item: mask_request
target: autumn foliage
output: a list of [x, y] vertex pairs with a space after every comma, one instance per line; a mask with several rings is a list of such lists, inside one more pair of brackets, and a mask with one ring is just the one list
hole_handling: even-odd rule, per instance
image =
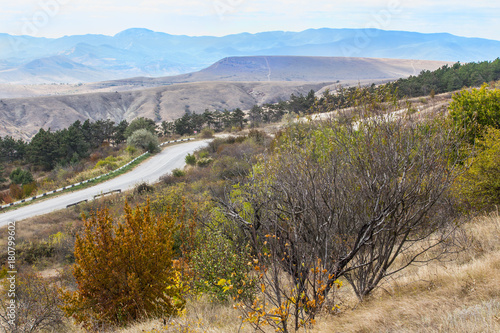
[[185, 302], [182, 297], [179, 286], [179, 274], [173, 266], [173, 233], [176, 229], [176, 214], [167, 210], [161, 217], [152, 215], [148, 201], [146, 205], [133, 210], [125, 202], [125, 215], [119, 222], [114, 222], [107, 209], [95, 212], [88, 218], [84, 218], [84, 233], [75, 240], [75, 262], [73, 273], [77, 282], [77, 290], [73, 292], [66, 292], [64, 296], [65, 302], [64, 311], [89, 329], [96, 330], [108, 325], [122, 325], [140, 318], [175, 314], [184, 307]]

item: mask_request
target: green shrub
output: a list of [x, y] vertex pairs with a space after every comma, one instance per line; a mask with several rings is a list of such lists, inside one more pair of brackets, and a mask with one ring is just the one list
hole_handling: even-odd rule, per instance
[[152, 154], [160, 152], [159, 143], [155, 143], [151, 141], [152, 142], [148, 142], [147, 149], [146, 148], [147, 152], [148, 152]]
[[185, 158], [186, 165], [187, 164], [192, 166], [196, 165], [196, 157], [192, 154], [188, 154]]
[[149, 185], [145, 182], [140, 184], [135, 188], [134, 192], [138, 194], [148, 193], [149, 192], [153, 192], [154, 189], [153, 186]]
[[172, 175], [175, 177], [181, 177], [185, 176], [185, 172], [182, 170], [177, 168], [173, 170], [172, 171]]
[[154, 152], [159, 151], [159, 142], [157, 136], [146, 129], [139, 129], [130, 135], [127, 140], [128, 145], [134, 146], [134, 147], [142, 149], [145, 151]]
[[244, 299], [250, 299], [254, 292], [255, 282], [249, 274], [251, 258], [248, 247], [238, 248], [229, 240], [219, 232], [211, 233], [206, 232], [202, 234], [198, 247], [194, 252], [192, 259], [193, 267], [197, 278], [195, 281], [195, 287], [197, 291], [207, 294], [216, 301], [223, 302], [233, 297], [238, 296]]
[[9, 177], [13, 183], [23, 185], [34, 182], [33, 176], [29, 170], [23, 170], [19, 167], [14, 170], [11, 173]]
[[500, 129], [489, 128], [484, 135], [483, 139], [477, 141], [477, 145], [480, 150], [476, 156], [470, 160], [471, 166], [463, 176], [458, 181], [456, 188], [460, 197], [468, 201], [470, 205], [476, 209], [490, 209], [496, 206], [500, 205]]
[[209, 157], [209, 152], [205, 150], [203, 150], [199, 152], [198, 155], [199, 158], [205, 158]]
[[214, 131], [210, 129], [207, 127], [206, 127], [201, 130], [200, 135], [201, 138], [213, 138], [214, 136]]
[[134, 146], [130, 145], [128, 145], [125, 150], [126, 150], [127, 153], [129, 153], [129, 155], [134, 155], [137, 151], [137, 150]]
[[109, 156], [103, 160], [98, 161], [94, 168], [95, 169], [97, 169], [103, 167], [110, 171], [115, 169], [118, 168], [118, 164], [116, 163], [117, 159], [116, 158], [112, 156]]
[[449, 104], [450, 116], [459, 127], [466, 129], [469, 142], [473, 143], [476, 138], [481, 138], [488, 127], [500, 129], [500, 89], [489, 89], [486, 83], [479, 89], [463, 90], [453, 95], [453, 101]]
[[210, 158], [201, 158], [197, 161], [197, 165], [200, 167], [205, 167], [209, 165], [213, 160]]
[[156, 134], [156, 125], [154, 121], [154, 120], [142, 117], [135, 119], [129, 124], [124, 132], [124, 137], [129, 138], [135, 132], [139, 130], [144, 129], [148, 131], [153, 134]]

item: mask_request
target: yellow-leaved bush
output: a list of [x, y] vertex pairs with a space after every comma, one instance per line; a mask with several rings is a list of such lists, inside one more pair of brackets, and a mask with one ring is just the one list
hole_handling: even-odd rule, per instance
[[133, 210], [125, 202], [125, 216], [115, 223], [106, 208], [95, 212], [88, 218], [84, 218], [84, 230], [81, 236], [77, 237], [75, 245], [75, 262], [73, 273], [77, 283], [76, 291], [63, 293], [64, 304], [63, 311], [90, 330], [98, 330], [107, 325], [122, 325], [144, 317], [155, 317], [177, 314], [185, 305], [179, 285], [178, 273], [173, 265], [173, 234], [176, 229], [177, 214], [171, 211], [166, 211], [160, 216], [156, 216], [151, 213], [148, 200], [146, 205]]

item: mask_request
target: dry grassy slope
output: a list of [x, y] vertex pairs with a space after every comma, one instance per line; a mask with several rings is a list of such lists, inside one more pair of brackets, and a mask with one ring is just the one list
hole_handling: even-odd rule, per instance
[[444, 65], [446, 62], [390, 59], [357, 58], [335, 57], [307, 57], [285, 56], [235, 57], [224, 59], [204, 70], [193, 74], [192, 78], [207, 77], [211, 75], [224, 80], [240, 80], [241, 76], [249, 76], [254, 80], [264, 81], [268, 80], [315, 81], [322, 81], [327, 80], [334, 81], [370, 79], [375, 80], [391, 79], [413, 75], [418, 75], [423, 69], [434, 70]]
[[187, 107], [192, 112], [202, 113], [206, 108], [213, 109], [232, 109], [238, 107], [249, 110], [254, 104], [266, 103], [288, 98], [291, 93], [306, 93], [312, 89], [317, 90], [330, 83], [284, 82], [200, 82], [121, 92], [95, 93], [27, 98], [6, 99], [0, 100], [0, 136], [10, 135], [16, 138], [30, 139], [41, 128], [56, 130], [67, 127], [76, 120], [87, 120], [109, 119], [118, 122], [124, 119], [130, 121], [140, 116], [151, 118], [159, 122], [163, 120], [172, 120], [182, 116]]
[[423, 70], [433, 70], [450, 63], [439, 61], [363, 58], [331, 57], [278, 56], [248, 56], [246, 57], [229, 57], [221, 60], [209, 67], [197, 72], [170, 77], [154, 78], [135, 78], [103, 82], [89, 85], [95, 88], [103, 88], [107, 86], [152, 86], [188, 82], [211, 81], [318, 81], [381, 80], [394, 79], [411, 75], [417, 75]]

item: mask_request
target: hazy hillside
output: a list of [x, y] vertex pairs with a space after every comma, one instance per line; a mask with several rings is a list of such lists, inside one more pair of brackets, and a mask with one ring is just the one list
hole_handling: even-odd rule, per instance
[[[47, 73], [45, 68], [39, 68], [40, 72], [32, 69], [29, 73], [43, 78], [43, 82], [91, 82], [95, 77], [82, 72], [65, 75], [64, 67], [67, 63], [74, 62], [93, 70], [97, 70], [108, 78], [122, 78], [136, 76], [162, 76], [186, 73], [202, 69], [223, 58], [235, 56], [278, 55], [313, 56], [366, 57], [400, 59], [416, 59], [466, 62], [471, 61], [492, 60], [500, 55], [500, 41], [460, 37], [448, 34], [426, 34], [396, 31], [345, 29], [328, 29], [311, 29], [300, 32], [284, 32], [278, 31], [253, 34], [245, 33], [220, 37], [205, 36], [201, 37], [178, 36], [142, 29], [128, 29], [114, 36], [94, 35], [70, 36], [54, 39], [0, 34], [0, 83], [14, 82], [31, 83], [30, 76], [23, 75], [19, 77], [8, 75], [10, 70], [24, 72], [23, 66], [35, 60], [58, 56], [59, 64], [53, 62], [51, 66], [53, 74]], [[359, 44], [360, 36], [366, 39], [361, 48]]]
[[192, 112], [202, 113], [206, 108], [213, 110], [232, 109], [237, 108], [248, 109], [257, 104], [274, 102], [287, 99], [293, 93], [300, 93], [305, 94], [312, 89], [317, 90], [329, 83], [284, 82], [280, 83], [258, 82], [249, 83], [219, 82], [201, 82], [122, 92], [98, 93], [30, 98], [0, 99], [0, 136], [10, 135], [16, 138], [30, 139], [41, 127], [46, 129], [50, 128], [54, 130], [65, 128], [75, 121], [90, 119], [94, 121], [100, 119], [109, 119], [118, 122], [124, 119], [130, 121], [140, 116], [151, 118], [158, 122], [164, 120], [171, 120], [181, 117], [187, 109]]
[[177, 83], [207, 81], [310, 81], [314, 82], [327, 81], [382, 80], [399, 78], [418, 74], [423, 70], [434, 70], [448, 63], [447, 62], [437, 61], [389, 59], [329, 57], [281, 56], [249, 56], [247, 57], [231, 57], [222, 59], [209, 67], [197, 72], [170, 77], [156, 78], [136, 78], [99, 83], [94, 85], [95, 87], [109, 85], [160, 85]]
[[62, 56], [53, 56], [51, 57], [37, 59], [19, 67], [4, 70], [0, 70], [0, 82], [19, 83], [28, 82], [32, 84], [55, 83], [59, 82], [78, 83], [83, 81], [90, 82], [106, 80], [117, 76], [116, 74], [103, 72], [89, 66], [83, 65]]
[[[446, 64], [446, 62], [434, 61], [387, 59], [327, 57], [277, 56], [258, 56], [254, 57], [229, 57], [219, 61], [207, 68], [197, 72], [168, 77], [152, 78], [140, 77], [84, 84], [64, 85], [28, 85], [0, 84], [0, 98], [31, 97], [45, 95], [55, 95], [74, 94], [94, 92], [109, 92], [133, 90], [156, 87], [180, 83], [218, 81], [292, 81], [315, 82], [337, 82], [344, 84], [368, 83], [400, 78], [418, 74], [423, 70], [434, 70]], [[68, 75], [77, 71], [67, 70]]]

